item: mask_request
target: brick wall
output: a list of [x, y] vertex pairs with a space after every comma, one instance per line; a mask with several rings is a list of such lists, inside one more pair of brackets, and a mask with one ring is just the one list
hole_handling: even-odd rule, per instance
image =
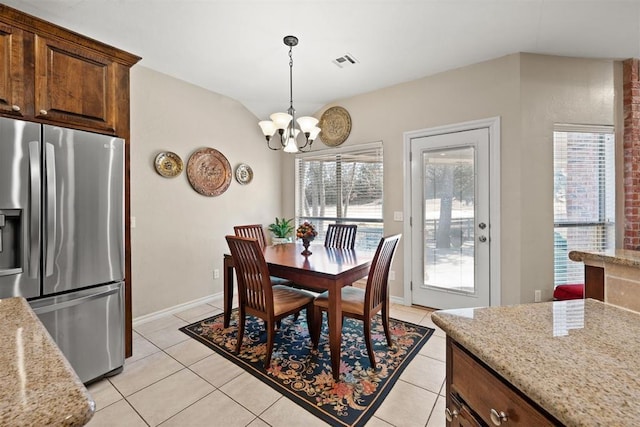
[[640, 88], [639, 73], [640, 59], [633, 58], [623, 61], [623, 103], [624, 125], [623, 141], [624, 147], [624, 188], [625, 226], [623, 248], [628, 249], [640, 249], [640, 243]]

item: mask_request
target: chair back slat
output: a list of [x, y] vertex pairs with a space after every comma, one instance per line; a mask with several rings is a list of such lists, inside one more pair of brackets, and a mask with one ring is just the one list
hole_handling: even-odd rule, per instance
[[225, 236], [232, 255], [238, 281], [238, 294], [240, 299], [240, 303], [249, 308], [268, 315], [273, 311], [273, 292], [268, 267], [264, 258], [264, 254], [258, 240], [254, 238], [250, 238], [233, 236]]
[[371, 265], [366, 285], [365, 298], [365, 310], [369, 312], [385, 302], [388, 296], [388, 278], [390, 269], [401, 235], [401, 234], [381, 238]]
[[324, 246], [328, 248], [354, 249], [357, 230], [357, 225], [335, 224], [329, 224], [325, 238]]
[[236, 236], [244, 237], [248, 238], [257, 239], [262, 250], [267, 246], [266, 236], [263, 228], [261, 224], [252, 224], [250, 225], [246, 225], [234, 226], [234, 232]]

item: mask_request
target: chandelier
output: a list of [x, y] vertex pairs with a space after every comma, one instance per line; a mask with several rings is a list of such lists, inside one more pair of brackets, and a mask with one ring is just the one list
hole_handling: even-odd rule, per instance
[[[293, 94], [292, 75], [293, 63], [292, 48], [298, 44], [298, 38], [291, 35], [284, 37], [284, 44], [289, 47], [290, 89], [290, 105], [286, 113], [280, 112], [269, 115], [271, 120], [258, 122], [266, 139], [268, 148], [272, 150], [278, 150], [282, 149], [286, 152], [293, 153], [310, 150], [313, 142], [318, 135], [321, 129], [317, 127], [318, 119], [307, 116], [301, 117], [296, 120], [293, 104]], [[280, 138], [279, 145], [272, 147], [270, 143], [272, 137], [277, 130]], [[297, 139], [301, 132], [304, 137], [304, 145], [299, 145]]]

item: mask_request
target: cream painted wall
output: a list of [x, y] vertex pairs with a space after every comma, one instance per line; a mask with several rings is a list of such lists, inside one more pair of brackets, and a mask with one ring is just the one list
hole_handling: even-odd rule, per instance
[[[236, 101], [137, 65], [131, 73], [132, 157], [131, 171], [132, 193], [132, 213], [138, 225], [132, 231], [133, 317], [145, 315], [222, 291], [222, 279], [213, 279], [213, 268], [222, 269], [222, 254], [228, 250], [222, 236], [232, 233], [232, 225], [243, 223], [270, 223], [276, 215], [294, 216], [293, 156], [268, 151], [252, 114]], [[351, 113], [353, 128], [345, 146], [383, 140], [385, 156], [385, 234], [403, 232], [403, 223], [392, 221], [394, 211], [403, 211], [403, 132], [497, 116], [501, 117], [501, 191], [502, 305], [533, 301], [533, 289], [542, 289], [544, 299], [551, 299], [552, 237], [552, 171], [551, 130], [554, 122], [614, 124], [614, 70], [619, 73], [619, 64], [612, 61], [579, 59], [526, 54], [514, 54], [335, 102], [326, 106], [341, 105]], [[254, 169], [255, 180], [244, 187], [233, 181], [228, 191], [216, 198], [202, 197], [191, 189], [185, 173], [171, 180], [159, 176], [153, 168], [153, 160], [159, 151], [175, 151], [186, 162], [193, 151], [204, 146], [216, 148], [225, 154], [233, 167], [245, 162]], [[396, 280], [391, 283], [391, 294], [402, 298], [404, 254], [401, 246], [394, 262]], [[314, 149], [327, 149], [318, 140]]]
[[[267, 150], [255, 116], [236, 101], [138, 65], [131, 71], [131, 211], [136, 220], [136, 228], [132, 229], [132, 293], [134, 318], [222, 292], [222, 256], [228, 250], [223, 236], [233, 233], [232, 225], [254, 223], [270, 224], [276, 215], [281, 216], [280, 171], [281, 154]], [[212, 147], [224, 153], [234, 170], [239, 163], [246, 163], [254, 170], [254, 180], [244, 187], [233, 179], [228, 190], [218, 197], [204, 197], [191, 188], [186, 175], [186, 163], [191, 154], [200, 147]], [[183, 158], [185, 170], [180, 176], [168, 179], [157, 174], [153, 166], [155, 157], [160, 151], [173, 151]], [[220, 279], [213, 279], [213, 268], [220, 269]]]
[[[403, 233], [403, 222], [393, 222], [393, 211], [403, 211], [403, 183], [404, 177], [403, 152], [403, 132], [497, 116], [502, 116], [502, 140], [518, 140], [520, 132], [519, 89], [519, 55], [511, 55], [502, 58], [443, 73], [336, 102], [348, 110], [352, 120], [352, 131], [344, 146], [383, 140], [384, 154], [384, 234]], [[517, 180], [502, 180], [503, 205], [511, 207], [503, 211], [503, 225], [515, 231], [519, 226], [519, 185]], [[396, 280], [390, 283], [390, 294], [402, 298], [404, 282], [403, 266], [405, 255], [401, 244], [392, 267], [396, 274]], [[516, 261], [503, 265], [502, 272], [505, 283], [518, 283], [520, 267]], [[286, 212], [294, 212], [293, 187], [285, 178], [283, 182], [284, 206]], [[515, 235], [505, 235], [503, 243], [517, 261], [519, 251], [518, 240]], [[510, 176], [517, 175], [518, 165], [502, 161], [503, 172]], [[288, 176], [293, 177], [293, 160], [286, 163]], [[507, 156], [516, 157], [511, 147], [504, 147]], [[317, 149], [327, 149], [320, 141]], [[503, 302], [507, 293], [503, 289]]]
[[[543, 289], [543, 298], [550, 299], [552, 292], [552, 173], [551, 131], [554, 122], [613, 124], [614, 107], [613, 98], [614, 61], [578, 59], [527, 54], [515, 54], [354, 97], [340, 100], [326, 107], [341, 105], [350, 112], [353, 124], [352, 131], [345, 145], [351, 145], [382, 140], [384, 144], [385, 166], [385, 193], [384, 204], [385, 234], [403, 232], [403, 223], [392, 221], [394, 211], [403, 211], [403, 132], [497, 116], [501, 116], [501, 261], [501, 301], [503, 305], [532, 302], [535, 289]], [[283, 209], [289, 216], [294, 213], [293, 185], [293, 160], [285, 160], [283, 171]], [[397, 254], [392, 268], [396, 271], [396, 280], [390, 285], [391, 295], [403, 297], [403, 266], [405, 255], [401, 249]], [[316, 149], [326, 148], [319, 141]]]
[[521, 61], [522, 136], [520, 141], [521, 193], [526, 196], [521, 199], [521, 270], [520, 302], [532, 302], [535, 289], [541, 289], [543, 300], [552, 299], [553, 287], [553, 196], [553, 127], [555, 123], [614, 125], [614, 62], [610, 60], [598, 60], [522, 54]]

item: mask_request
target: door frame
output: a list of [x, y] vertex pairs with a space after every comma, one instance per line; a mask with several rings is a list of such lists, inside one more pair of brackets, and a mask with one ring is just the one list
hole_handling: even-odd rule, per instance
[[403, 137], [404, 144], [403, 163], [404, 178], [403, 203], [404, 218], [403, 233], [405, 237], [403, 241], [404, 261], [403, 269], [404, 285], [404, 305], [410, 306], [412, 302], [412, 262], [413, 258], [412, 247], [412, 196], [411, 158], [411, 139], [484, 128], [488, 128], [489, 134], [489, 183], [490, 243], [490, 306], [497, 306], [501, 304], [500, 256], [501, 252], [500, 245], [501, 238], [500, 227], [501, 222], [500, 217], [501, 195], [500, 178], [501, 174], [500, 159], [500, 116], [489, 118], [404, 132]]

